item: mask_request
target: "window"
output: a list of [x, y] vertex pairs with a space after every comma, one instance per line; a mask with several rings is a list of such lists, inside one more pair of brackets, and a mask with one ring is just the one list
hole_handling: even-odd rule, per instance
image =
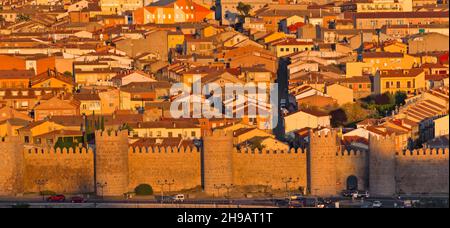
[[192, 137], [196, 137], [196, 132], [194, 131], [192, 131], [191, 134]]
[[400, 88], [400, 81], [397, 81], [396, 86], [398, 88]]
[[30, 136], [25, 136], [24, 139], [25, 143], [29, 143], [30, 142], [29, 137]]
[[385, 86], [388, 90], [390, 87], [390, 83], [388, 82], [386, 82], [386, 86]]
[[361, 89], [362, 89], [362, 84], [358, 84], [358, 88]]
[[407, 88], [411, 88], [411, 82], [409, 80], [407, 83]]
[[162, 136], [162, 132], [161, 131], [157, 131], [157, 137], [161, 137]]
[[168, 132], [168, 137], [171, 138], [173, 137], [173, 133], [172, 132]]

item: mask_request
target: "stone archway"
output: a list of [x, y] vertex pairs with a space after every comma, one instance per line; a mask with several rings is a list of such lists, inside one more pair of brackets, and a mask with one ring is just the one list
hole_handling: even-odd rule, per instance
[[348, 177], [347, 176], [346, 185], [346, 189], [349, 190], [358, 190], [358, 178], [356, 176], [352, 175]]

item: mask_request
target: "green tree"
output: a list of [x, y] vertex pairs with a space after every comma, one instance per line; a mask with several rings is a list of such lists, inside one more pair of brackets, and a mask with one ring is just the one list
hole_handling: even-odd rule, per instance
[[251, 11], [253, 7], [251, 5], [243, 3], [244, 2], [239, 2], [237, 8], [236, 8], [242, 17], [244, 17], [244, 18], [249, 16], [250, 15], [250, 11]]
[[153, 195], [153, 190], [151, 186], [147, 184], [142, 184], [138, 185], [135, 189], [135, 191], [136, 195], [143, 196]]
[[29, 21], [31, 19], [29, 15], [19, 14], [17, 17], [17, 21], [21, 22], [22, 21]]
[[407, 98], [407, 94], [405, 92], [399, 91], [395, 93], [395, 105], [400, 106], [405, 105], [405, 101]]
[[69, 71], [65, 71], [63, 74], [68, 77], [72, 77], [72, 73]]

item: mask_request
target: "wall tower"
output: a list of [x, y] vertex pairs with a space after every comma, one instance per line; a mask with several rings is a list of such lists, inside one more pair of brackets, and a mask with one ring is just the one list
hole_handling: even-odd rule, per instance
[[395, 160], [396, 149], [395, 142], [395, 135], [388, 136], [382, 137], [375, 135], [369, 135], [369, 188], [372, 195], [387, 196], [393, 196], [396, 192], [395, 169], [396, 171]]
[[213, 194], [217, 191], [215, 187], [224, 185], [229, 186], [233, 183], [232, 164], [233, 140], [233, 135], [231, 132], [215, 131], [210, 135], [204, 136], [203, 145], [203, 179], [204, 191], [208, 194]]
[[321, 196], [329, 196], [336, 195], [336, 185], [337, 181], [336, 174], [336, 155], [339, 150], [339, 147], [337, 141], [337, 135], [336, 131], [332, 130], [327, 133], [323, 133], [321, 134], [310, 131], [309, 138], [310, 136], [310, 143], [308, 153], [308, 162], [309, 192], [314, 195]]
[[0, 137], [0, 195], [13, 195], [23, 193], [23, 169], [24, 165], [23, 152], [23, 145], [18, 137], [7, 136], [5, 137]]
[[97, 195], [110, 196], [121, 196], [128, 191], [129, 172], [128, 163], [128, 135], [126, 130], [124, 131], [116, 131], [106, 132], [96, 131], [95, 136], [96, 143], [95, 160], [95, 169], [96, 191]]

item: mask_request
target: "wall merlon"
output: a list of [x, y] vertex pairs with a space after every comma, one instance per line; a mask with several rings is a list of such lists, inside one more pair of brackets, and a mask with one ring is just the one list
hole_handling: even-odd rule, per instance
[[304, 149], [298, 148], [299, 149], [292, 148], [289, 150], [270, 150], [265, 148], [261, 150], [257, 149], [259, 148], [254, 149], [248, 148], [241, 148], [239, 149], [235, 148], [233, 149], [234, 153], [243, 154], [270, 154], [289, 155], [295, 155], [299, 154], [302, 155], [306, 155], [306, 149], [302, 150]]
[[347, 151], [349, 150], [345, 150], [340, 152], [339, 152], [335, 155], [338, 157], [365, 157], [367, 153], [364, 151], [357, 150], [353, 150]]
[[176, 154], [186, 153], [184, 154], [190, 153], [194, 154], [195, 153], [199, 153], [199, 150], [195, 146], [193, 147], [185, 147], [187, 148], [182, 147], [178, 148], [179, 147], [129, 147], [129, 153], [132, 154], [169, 154], [167, 153], [173, 154], [178, 153]]
[[93, 155], [93, 151], [92, 148], [87, 149], [87, 148], [82, 147], [84, 148], [68, 148], [70, 149], [65, 148], [61, 149], [62, 148], [55, 148], [57, 149], [51, 148], [37, 148], [25, 149], [25, 154], [28, 155], [41, 155], [45, 156], [46, 155], [50, 156], [65, 155], [75, 156], [80, 155]]
[[96, 131], [95, 134], [96, 139], [106, 140], [111, 139], [115, 139], [124, 137], [128, 137], [128, 131], [126, 130], [119, 131], [113, 130], [109, 130], [111, 131]]
[[397, 156], [415, 156], [419, 157], [419, 156], [423, 157], [427, 156], [432, 157], [443, 156], [447, 156], [448, 158], [449, 153], [449, 149], [447, 148], [443, 150], [444, 149], [438, 148], [440, 149], [426, 149], [408, 150], [404, 151], [397, 154]]

